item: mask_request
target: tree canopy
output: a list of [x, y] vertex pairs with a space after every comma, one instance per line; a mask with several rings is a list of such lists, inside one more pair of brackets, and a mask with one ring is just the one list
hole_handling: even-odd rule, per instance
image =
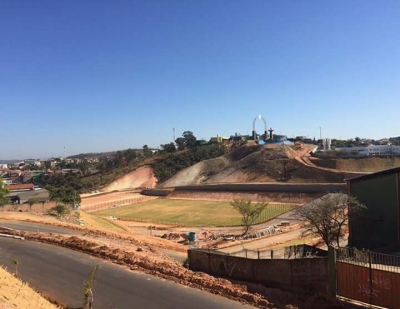
[[177, 138], [176, 141], [175, 141], [178, 147], [178, 150], [191, 149], [196, 148], [197, 144], [197, 139], [191, 131], [184, 131], [182, 135], [182, 137]]
[[295, 210], [298, 217], [309, 222], [311, 231], [320, 236], [327, 246], [340, 246], [340, 241], [345, 234], [348, 221], [349, 213], [356, 219], [357, 215], [366, 208], [366, 207], [355, 198], [342, 193], [331, 193], [309, 203], [299, 207]]
[[247, 233], [252, 225], [253, 225], [260, 215], [266, 208], [268, 204], [266, 203], [260, 203], [252, 204], [251, 200], [232, 200], [231, 204], [235, 210], [239, 212], [242, 217], [241, 220], [243, 228], [244, 228], [243, 235], [247, 234]]
[[0, 183], [0, 207], [6, 206], [5, 205], [10, 203], [10, 200], [8, 196], [9, 192], [9, 190], [5, 188], [3, 183]]

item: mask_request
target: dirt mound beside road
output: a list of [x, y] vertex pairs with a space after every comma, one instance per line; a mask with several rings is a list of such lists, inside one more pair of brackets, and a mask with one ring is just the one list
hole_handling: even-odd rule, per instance
[[129, 173], [113, 182], [100, 190], [103, 192], [109, 192], [119, 190], [131, 189], [147, 187], [149, 188], [153, 188], [157, 185], [157, 180], [154, 175], [152, 168], [148, 166], [144, 166], [137, 169]]

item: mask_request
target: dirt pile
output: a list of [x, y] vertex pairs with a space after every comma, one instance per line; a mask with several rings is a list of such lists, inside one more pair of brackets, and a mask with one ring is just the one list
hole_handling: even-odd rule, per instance
[[153, 188], [157, 185], [157, 180], [154, 175], [152, 170], [150, 166], [145, 166], [137, 169], [129, 173], [113, 182], [100, 190], [103, 192], [109, 192], [117, 190], [121, 190], [139, 188]]

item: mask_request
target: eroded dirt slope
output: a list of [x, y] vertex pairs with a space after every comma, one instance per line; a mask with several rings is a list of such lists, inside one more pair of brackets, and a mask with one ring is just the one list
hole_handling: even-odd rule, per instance
[[154, 188], [157, 184], [157, 180], [154, 175], [153, 171], [150, 166], [145, 166], [137, 169], [114, 181], [110, 184], [105, 187], [100, 191], [105, 192], [109, 192], [117, 190], [140, 188], [146, 187], [150, 188]]

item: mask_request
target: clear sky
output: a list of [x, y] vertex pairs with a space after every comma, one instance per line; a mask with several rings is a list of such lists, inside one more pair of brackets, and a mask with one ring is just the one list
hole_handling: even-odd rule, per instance
[[[0, 159], [44, 158], [62, 156], [66, 146], [67, 155], [118, 150], [130, 148], [155, 147], [173, 141], [173, 127], [177, 137], [189, 129], [199, 139], [218, 135], [251, 134], [253, 119], [260, 114], [265, 118], [268, 126], [289, 137], [302, 135], [319, 138], [321, 126], [323, 137], [342, 138], [364, 137], [376, 139], [400, 135], [399, 119], [400, 79], [400, 1], [361, 1], [201, 0], [197, 1], [149, 0], [144, 1], [124, 0], [108, 1], [98, 0], [67, 1], [41, 0], [0, 0], [0, 108], [1, 120]], [[255, 127], [260, 134], [264, 128], [260, 120]]]

